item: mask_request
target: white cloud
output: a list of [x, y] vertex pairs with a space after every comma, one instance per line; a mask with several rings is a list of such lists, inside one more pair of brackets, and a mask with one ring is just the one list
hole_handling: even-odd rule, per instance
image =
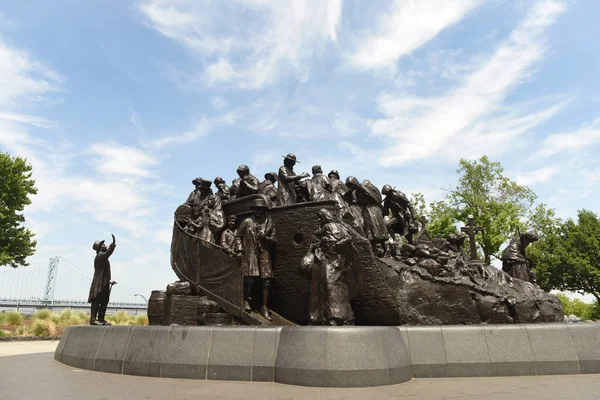
[[117, 144], [112, 142], [106, 143], [98, 143], [91, 145], [89, 151], [93, 154], [99, 156], [95, 161], [95, 165], [98, 171], [103, 174], [129, 175], [133, 176], [146, 177], [152, 176], [151, 170], [157, 163], [157, 159], [152, 155], [137, 148]]
[[357, 41], [355, 50], [346, 56], [348, 61], [353, 67], [363, 70], [386, 68], [394, 68], [401, 56], [409, 54], [435, 37], [443, 30], [461, 20], [481, 4], [482, 0], [463, 0], [459, 1], [433, 0], [405, 1], [395, 0], [389, 11], [383, 12], [374, 24], [375, 30], [367, 33]]
[[589, 146], [600, 144], [600, 119], [597, 119], [590, 125], [573, 132], [561, 134], [554, 134], [547, 137], [542, 144], [542, 148], [533, 157], [546, 157], [570, 151], [576, 151]]
[[224, 99], [222, 97], [214, 96], [210, 98], [211, 104], [217, 111], [223, 111], [228, 106], [228, 102]]
[[138, 114], [134, 109], [130, 107], [130, 111], [129, 120], [132, 125], [139, 131], [143, 133], [146, 133], [145, 129], [142, 124], [140, 118]]
[[0, 112], [0, 119], [22, 123], [34, 126], [45, 129], [52, 129], [56, 126], [56, 122], [40, 117], [31, 115], [21, 114], [12, 113]]
[[[187, 0], [149, 0], [141, 3], [138, 8], [146, 20], [147, 25], [191, 50], [207, 67], [203, 75], [208, 85], [225, 82], [230, 82], [243, 88], [256, 89], [277, 81], [283, 76], [294, 75], [304, 79], [308, 76], [310, 59], [315, 55], [321, 53], [327, 43], [335, 43], [337, 27], [340, 21], [342, 5], [342, 0], [309, 0], [305, 1], [283, 0], [263, 0], [259, 1], [239, 0], [233, 4], [225, 2], [206, 2]], [[216, 23], [227, 20], [227, 25]]]
[[184, 144], [193, 142], [208, 134], [218, 126], [225, 126], [234, 124], [238, 117], [233, 113], [227, 113], [213, 118], [202, 117], [195, 125], [192, 129], [179, 133], [170, 134], [154, 140], [149, 143], [149, 147], [154, 148], [162, 148], [165, 146], [173, 144]]
[[366, 121], [360, 117], [356, 114], [351, 112], [337, 112], [334, 117], [332, 127], [338, 131], [342, 136], [351, 136], [357, 133], [363, 132], [367, 132]]
[[557, 174], [560, 170], [558, 166], [553, 165], [551, 166], [544, 167], [531, 171], [522, 173], [517, 176], [516, 180], [519, 184], [529, 186], [534, 185], [538, 183], [543, 183], [548, 181]]
[[396, 94], [381, 94], [378, 105], [387, 118], [368, 121], [373, 134], [388, 138], [385, 142], [393, 142], [381, 157], [381, 163], [386, 166], [398, 165], [412, 161], [427, 158], [439, 153], [443, 154], [454, 145], [453, 141], [466, 134], [481, 140], [490, 139], [481, 132], [495, 133], [485, 126], [490, 120], [497, 123], [499, 117], [502, 126], [509, 127], [512, 134], [521, 134], [532, 127], [532, 121], [544, 121], [551, 114], [560, 111], [562, 102], [551, 107], [532, 119], [525, 115], [518, 115], [510, 121], [506, 120], [502, 106], [504, 99], [519, 85], [531, 77], [536, 63], [542, 59], [544, 52], [544, 34], [546, 30], [566, 8], [563, 3], [551, 0], [535, 2], [527, 15], [505, 40], [501, 42], [492, 55], [464, 78], [459, 86], [444, 94], [437, 97], [426, 98]]
[[58, 86], [64, 79], [58, 74], [39, 61], [34, 59], [31, 55], [24, 51], [9, 47], [0, 37], [0, 88], [0, 106], [5, 107], [13, 107], [17, 104], [22, 105], [22, 104], [43, 102], [47, 101], [46, 96], [51, 92], [55, 92], [59, 90]]

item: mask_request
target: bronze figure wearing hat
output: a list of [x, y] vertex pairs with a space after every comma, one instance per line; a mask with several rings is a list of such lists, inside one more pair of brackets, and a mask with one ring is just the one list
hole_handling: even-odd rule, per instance
[[186, 201], [185, 204], [189, 205], [192, 209], [194, 219], [199, 216], [201, 205], [205, 198], [213, 194], [212, 190], [210, 188], [213, 183], [209, 180], [204, 179], [200, 177], [196, 177], [192, 182], [195, 186], [195, 190], [191, 192]]
[[245, 219], [240, 225], [235, 234], [235, 246], [236, 254], [242, 258], [242, 270], [245, 286], [243, 307], [246, 312], [250, 312], [252, 308], [252, 293], [256, 282], [260, 279], [262, 283], [262, 302], [260, 310], [261, 315], [268, 320], [272, 319], [268, 306], [271, 283], [273, 278], [272, 257], [275, 246], [275, 227], [273, 221], [267, 214], [268, 206], [264, 198], [254, 200], [252, 207], [253, 213], [252, 217]]
[[91, 303], [91, 308], [90, 325], [111, 325], [105, 319], [106, 310], [109, 300], [111, 283], [114, 284], [111, 280], [111, 271], [109, 259], [113, 252], [116, 246], [116, 240], [114, 235], [112, 235], [112, 243], [107, 247], [104, 240], [96, 241], [91, 248], [97, 252], [94, 261], [94, 275], [90, 289], [87, 303]]
[[296, 184], [302, 179], [309, 177], [309, 174], [305, 173], [298, 175], [296, 175], [293, 169], [294, 165], [298, 162], [295, 155], [290, 153], [284, 157], [284, 165], [280, 167], [278, 175], [279, 179], [277, 194], [277, 206], [289, 205], [297, 203]]

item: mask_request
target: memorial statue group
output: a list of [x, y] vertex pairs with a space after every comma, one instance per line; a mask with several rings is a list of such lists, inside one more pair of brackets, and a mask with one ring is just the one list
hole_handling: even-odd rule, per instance
[[[283, 164], [277, 173], [271, 172], [266, 173], [262, 182], [252, 174], [245, 164], [237, 168], [238, 177], [228, 186], [223, 178], [217, 177], [212, 181], [198, 177], [192, 181], [195, 187], [185, 203], [192, 212], [179, 221], [184, 230], [206, 242], [217, 244], [230, 254], [242, 257], [242, 268], [245, 282], [243, 307], [246, 311], [251, 312], [250, 297], [257, 282], [262, 284], [262, 305], [259, 311], [264, 318], [273, 319], [267, 305], [273, 276], [272, 255], [275, 248], [276, 234], [274, 224], [265, 211], [274, 206], [285, 206], [298, 203], [332, 200], [336, 206], [334, 213], [324, 208], [319, 212], [320, 230], [314, 234], [318, 241], [311, 247], [310, 259], [321, 266], [322, 275], [318, 276], [312, 275], [312, 279], [321, 282], [325, 295], [319, 295], [323, 290], [311, 291], [310, 319], [313, 324], [353, 324], [353, 317], [344, 276], [347, 272], [351, 238], [351, 232], [368, 238], [376, 254], [380, 256], [393, 250], [393, 238], [398, 234], [406, 237], [410, 243], [418, 228], [413, 207], [405, 195], [386, 184], [381, 191], [367, 179], [362, 182], [351, 176], [343, 182], [335, 169], [325, 176], [320, 165], [312, 166], [312, 177], [307, 173], [296, 174], [294, 167], [298, 161], [294, 153], [283, 157]], [[222, 203], [230, 200], [256, 194], [265, 195], [253, 202], [253, 216], [244, 220], [238, 227], [235, 216], [230, 216], [225, 220]], [[210, 188], [214, 182], [216, 193]]]
[[[418, 228], [415, 211], [405, 194], [387, 184], [380, 190], [368, 180], [361, 181], [350, 175], [343, 183], [337, 170], [333, 170], [326, 176], [319, 165], [312, 166], [312, 178], [308, 173], [296, 174], [293, 168], [298, 161], [292, 153], [285, 156], [279, 171], [266, 173], [261, 183], [244, 164], [237, 168], [238, 177], [228, 186], [223, 178], [217, 177], [212, 181], [197, 177], [192, 182], [195, 188], [175, 214], [177, 222], [183, 230], [207, 243], [216, 244], [229, 254], [241, 258], [244, 281], [243, 311], [251, 312], [251, 297], [257, 284], [262, 284], [260, 314], [266, 319], [273, 320], [268, 306], [270, 290], [274, 274], [272, 263], [276, 240], [275, 226], [266, 211], [273, 206], [286, 206], [303, 202], [332, 201], [335, 206], [331, 212], [326, 206], [318, 212], [319, 228], [314, 234], [315, 240], [299, 268], [301, 273], [310, 280], [309, 320], [311, 324], [352, 325], [354, 321], [346, 278], [356, 251], [352, 243], [352, 237], [358, 235], [368, 239], [376, 257], [396, 256], [397, 235], [403, 236], [411, 245]], [[88, 301], [92, 304], [90, 325], [108, 324], [104, 319], [111, 286], [117, 282], [111, 281], [109, 257], [117, 246], [113, 235], [113, 242], [107, 247], [102, 240], [93, 244], [93, 248], [96, 252], [94, 277]], [[527, 232], [512, 240], [503, 255], [503, 270], [513, 277], [530, 282], [534, 281], [529, 260], [525, 256], [525, 247], [538, 239], [535, 233]], [[253, 216], [243, 220], [239, 226], [235, 216], [225, 217], [221, 203], [261, 193], [252, 203]], [[473, 255], [475, 253], [474, 234], [482, 229], [470, 223], [465, 229], [469, 232]], [[214, 182], [216, 193], [210, 188]]]

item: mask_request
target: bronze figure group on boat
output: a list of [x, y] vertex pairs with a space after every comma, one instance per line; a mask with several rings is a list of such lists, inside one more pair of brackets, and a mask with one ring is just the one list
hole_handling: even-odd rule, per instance
[[[195, 187], [185, 203], [176, 213], [176, 219], [182, 230], [206, 243], [214, 245], [230, 256], [240, 258], [243, 278], [243, 301], [240, 309], [249, 313], [256, 311], [267, 320], [273, 320], [269, 306], [269, 299], [274, 277], [277, 237], [275, 226], [267, 210], [273, 208], [287, 207], [296, 204], [322, 202], [329, 205], [317, 211], [319, 226], [312, 231], [313, 241], [299, 268], [301, 275], [310, 280], [308, 310], [309, 324], [350, 325], [355, 322], [347, 282], [348, 274], [360, 275], [361, 262], [351, 262], [357, 257], [352, 238], [358, 236], [369, 242], [373, 256], [379, 258], [400, 256], [400, 247], [405, 252], [425, 230], [426, 220], [418, 219], [414, 208], [406, 195], [389, 184], [384, 185], [380, 191], [370, 180], [359, 181], [354, 175], [342, 180], [337, 170], [331, 170], [326, 176], [320, 165], [312, 166], [312, 177], [307, 173], [295, 173], [294, 168], [298, 161], [295, 155], [290, 153], [283, 157], [283, 164], [277, 172], [266, 172], [262, 182], [252, 174], [247, 164], [237, 167], [237, 176], [230, 185], [220, 176], [212, 180], [197, 178], [192, 181]], [[536, 239], [523, 234], [519, 239], [512, 242], [504, 258], [506, 273], [523, 280], [533, 281], [528, 262], [523, 255], [525, 246]], [[461, 245], [468, 235], [472, 247], [471, 254], [474, 258], [475, 234], [482, 231], [471, 219], [463, 231], [446, 241], [462, 253]], [[225, 214], [224, 205], [252, 195], [251, 211], [240, 216]], [[217, 192], [210, 189], [213, 183]], [[419, 246], [411, 248], [421, 251]]]

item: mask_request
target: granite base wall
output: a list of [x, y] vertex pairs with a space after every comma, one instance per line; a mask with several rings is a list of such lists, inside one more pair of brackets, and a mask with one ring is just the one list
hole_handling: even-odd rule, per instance
[[396, 384], [423, 377], [462, 377], [600, 373], [600, 324], [558, 324], [398, 327], [267, 327], [241, 326], [228, 327], [154, 326], [143, 327], [103, 326], [76, 326], [67, 328], [55, 352], [55, 360], [77, 368], [132, 375], [175, 378], [273, 382], [309, 386], [336, 387], [363, 387]]

